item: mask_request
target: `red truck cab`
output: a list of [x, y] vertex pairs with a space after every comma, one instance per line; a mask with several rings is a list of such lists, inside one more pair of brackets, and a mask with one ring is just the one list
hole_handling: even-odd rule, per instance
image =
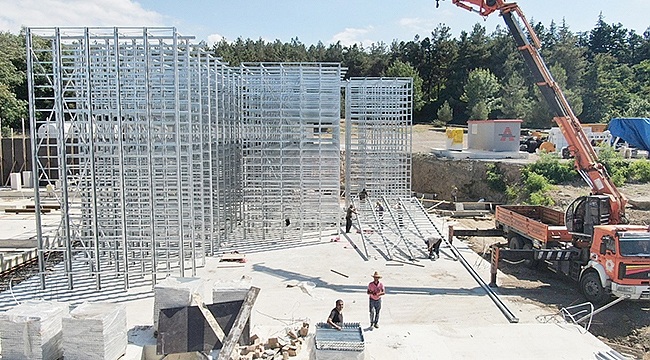
[[603, 291], [608, 288], [613, 296], [634, 299], [650, 299], [650, 230], [648, 226], [632, 225], [600, 225], [594, 227], [593, 239], [590, 251], [590, 258], [587, 264], [583, 269], [580, 278], [583, 291], [591, 292], [590, 296], [599, 297], [599, 292], [603, 292], [602, 297], [607, 296], [608, 291]]

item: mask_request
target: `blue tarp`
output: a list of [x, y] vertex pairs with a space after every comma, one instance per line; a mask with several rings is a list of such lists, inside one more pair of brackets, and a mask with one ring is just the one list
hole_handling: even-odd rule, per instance
[[631, 146], [640, 149], [650, 151], [650, 118], [613, 118], [609, 123], [608, 128], [614, 140], [619, 137], [625, 141]]

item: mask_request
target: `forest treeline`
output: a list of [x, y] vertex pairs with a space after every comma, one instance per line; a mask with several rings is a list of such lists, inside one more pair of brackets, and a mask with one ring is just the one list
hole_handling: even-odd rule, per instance
[[[414, 78], [414, 121], [419, 122], [435, 122], [463, 124], [469, 119], [524, 119], [523, 127], [532, 128], [549, 128], [552, 124], [552, 117], [507, 29], [501, 26], [489, 35], [484, 26], [478, 23], [469, 31], [462, 31], [458, 37], [453, 37], [450, 27], [441, 24], [426, 36], [415, 35], [412, 41], [395, 41], [390, 44], [376, 43], [365, 46], [358, 44], [343, 47], [342, 43], [305, 45], [295, 38], [289, 42], [256, 40], [239, 38], [230, 42], [223, 40], [208, 48], [232, 66], [247, 62], [337, 62], [346, 68], [346, 78], [358, 77], [405, 76]], [[542, 44], [541, 53], [549, 69], [564, 93], [574, 112], [583, 123], [606, 123], [613, 117], [650, 117], [650, 28], [642, 34], [626, 29], [621, 23], [607, 24], [601, 15], [592, 31], [573, 33], [567, 23], [544, 25], [540, 23], [531, 23]], [[14, 35], [3, 31], [0, 35], [0, 118], [4, 126], [20, 128], [20, 119], [27, 117], [27, 97], [24, 34]]]

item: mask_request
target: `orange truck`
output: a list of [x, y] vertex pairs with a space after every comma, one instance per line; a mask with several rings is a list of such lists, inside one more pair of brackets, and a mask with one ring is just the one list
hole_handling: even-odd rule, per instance
[[[648, 226], [632, 225], [595, 225], [588, 228], [589, 234], [572, 234], [565, 225], [563, 212], [543, 206], [527, 206], [497, 206], [495, 214], [495, 224], [508, 241], [507, 248], [502, 245], [493, 245], [492, 250], [491, 286], [496, 286], [497, 263], [503, 259], [514, 261], [524, 260], [531, 265], [543, 264], [577, 281], [582, 292], [587, 300], [595, 304], [602, 304], [612, 296], [634, 299], [650, 299], [650, 234]], [[601, 201], [606, 203], [608, 199], [603, 197]], [[607, 214], [595, 214], [600, 218]]]

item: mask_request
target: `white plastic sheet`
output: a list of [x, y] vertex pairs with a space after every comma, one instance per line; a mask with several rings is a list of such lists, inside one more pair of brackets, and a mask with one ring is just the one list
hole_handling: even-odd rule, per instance
[[70, 318], [63, 318], [63, 347], [65, 360], [115, 360], [119, 358], [125, 353], [128, 340], [127, 333], [126, 309], [124, 305], [107, 303], [84, 303], [70, 312]]
[[62, 318], [69, 316], [69, 306], [65, 303], [46, 301], [28, 301], [8, 310], [0, 315], [0, 336], [3, 347], [2, 359], [32, 359], [41, 360], [58, 359], [63, 355], [62, 346]]

